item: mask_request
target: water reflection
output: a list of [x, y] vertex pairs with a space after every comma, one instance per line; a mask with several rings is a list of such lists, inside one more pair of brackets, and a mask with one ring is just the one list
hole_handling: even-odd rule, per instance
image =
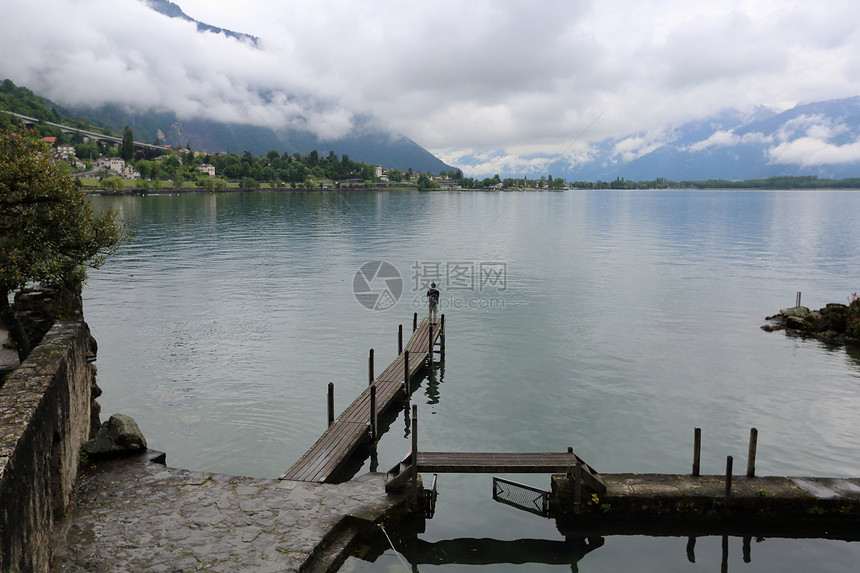
[[488, 565], [504, 563], [517, 564], [535, 563], [553, 565], [570, 565], [572, 571], [578, 571], [577, 563], [589, 553], [604, 545], [605, 541], [602, 537], [577, 537], [559, 541], [536, 539], [502, 540], [483, 538], [465, 538], [428, 542], [417, 538], [410, 540], [399, 549], [412, 566], [413, 571], [418, 571], [418, 565], [426, 564], [439, 565], [457, 564], [466, 565]]
[[[748, 533], [738, 535], [730, 534], [732, 527], [722, 532], [688, 536], [669, 536], [660, 531], [649, 531], [646, 525], [634, 533], [617, 535], [608, 532], [602, 536], [597, 529], [586, 534], [566, 537], [562, 540], [536, 539], [523, 539], [505, 540], [489, 538], [460, 538], [429, 541], [419, 538], [419, 533], [414, 532], [403, 538], [377, 536], [361, 557], [361, 561], [354, 560], [345, 569], [349, 571], [377, 571], [376, 563], [382, 555], [397, 551], [409, 564], [413, 572], [418, 572], [423, 565], [443, 566], [448, 565], [484, 566], [519, 565], [533, 564], [538, 565], [569, 566], [571, 572], [578, 572], [580, 562], [591, 553], [625, 537], [636, 536], [682, 540], [686, 538], [686, 543], [677, 545], [687, 562], [697, 564], [696, 548], [699, 541], [719, 540], [720, 572], [728, 573], [733, 548], [739, 540], [742, 561], [746, 564], [753, 563], [752, 541], [758, 544], [777, 539], [795, 540], [817, 538], [811, 530], [793, 530], [782, 525], [761, 530], [767, 536]], [[825, 535], [826, 539], [856, 540], [859, 534], [846, 528], [835, 536]], [[715, 551], [704, 549], [709, 559], [717, 557]]]

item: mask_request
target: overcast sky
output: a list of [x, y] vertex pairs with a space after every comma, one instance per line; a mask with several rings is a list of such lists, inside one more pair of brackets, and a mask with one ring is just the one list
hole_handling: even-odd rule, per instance
[[[759, 103], [783, 110], [798, 103], [860, 95], [860, 4], [855, 0], [657, 0], [401, 1], [177, 0], [191, 18], [261, 38], [257, 47], [221, 35], [197, 33], [194, 25], [157, 14], [136, 0], [3, 0], [4, 27], [0, 39], [0, 75], [65, 105], [117, 102], [175, 110], [181, 117], [200, 115], [220, 120], [308, 128], [324, 138], [336, 138], [352, 129], [355, 114], [371, 114], [381, 125], [407, 136], [453, 165], [466, 155], [487, 159], [475, 172], [519, 172], [532, 154], [575, 154], [595, 141], [632, 135], [625, 143], [634, 154], [646, 149], [674, 126], [729, 108], [751, 109]], [[260, 98], [261, 89], [270, 95], [269, 103]]]

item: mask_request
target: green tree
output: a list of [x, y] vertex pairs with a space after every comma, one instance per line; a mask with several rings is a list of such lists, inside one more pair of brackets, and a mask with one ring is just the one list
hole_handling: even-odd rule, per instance
[[143, 179], [154, 179], [156, 172], [156, 165], [154, 162], [147, 160], [140, 160], [136, 163], [135, 167], [138, 172]]
[[48, 147], [32, 135], [2, 131], [0, 135], [0, 321], [6, 324], [22, 358], [29, 354], [30, 344], [26, 333], [9, 305], [9, 295], [30, 282], [60, 285], [79, 293], [86, 278], [85, 266], [98, 267], [118, 246], [124, 238], [124, 229], [115, 212], [110, 210], [99, 216], [94, 215], [91, 205], [70, 176], [62, 172], [57, 164], [50, 160]]
[[441, 187], [438, 182], [430, 180], [428, 176], [423, 173], [418, 177], [417, 184], [416, 183], [418, 190], [436, 189]]
[[119, 156], [127, 162], [133, 161], [135, 152], [134, 145], [134, 139], [132, 130], [127, 124], [123, 131], [122, 142]]
[[124, 181], [121, 177], [113, 176], [114, 177], [109, 177], [102, 180], [102, 185], [111, 191], [116, 192], [124, 188]]

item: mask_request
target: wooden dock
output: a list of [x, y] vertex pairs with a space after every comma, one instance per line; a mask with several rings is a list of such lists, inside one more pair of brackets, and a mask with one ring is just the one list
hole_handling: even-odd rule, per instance
[[399, 354], [377, 378], [373, 374], [373, 350], [369, 362], [369, 386], [334, 420], [332, 385], [329, 386], [329, 426], [320, 438], [299, 460], [282, 475], [279, 479], [324, 483], [328, 483], [347, 462], [361, 445], [376, 440], [376, 418], [398, 401], [408, 398], [412, 379], [428, 365], [428, 356], [432, 358], [433, 349], [439, 345], [439, 350], [444, 356], [444, 314], [432, 325], [426, 317], [418, 323], [416, 314], [413, 318], [413, 333], [406, 345], [402, 347], [402, 327], [398, 347]]

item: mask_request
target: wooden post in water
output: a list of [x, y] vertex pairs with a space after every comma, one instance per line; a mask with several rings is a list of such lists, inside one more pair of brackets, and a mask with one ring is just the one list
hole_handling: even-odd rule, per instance
[[377, 387], [375, 383], [373, 383], [370, 388], [370, 416], [371, 438], [374, 442], [378, 440], [377, 409]]
[[580, 514], [582, 484], [581, 479], [581, 470], [578, 457], [574, 463], [574, 514]]
[[796, 307], [800, 307], [801, 305], [801, 301], [802, 295], [801, 291], [797, 291], [796, 298]]
[[402, 354], [403, 350], [403, 325], [399, 323], [398, 334], [398, 355]]
[[410, 392], [410, 374], [409, 355], [409, 351], [405, 350], [403, 353], [404, 357], [404, 380], [403, 382], [404, 394], [408, 399]]
[[692, 477], [700, 477], [700, 466], [701, 444], [701, 428], [695, 428], [694, 433], [694, 454], [692, 470]]
[[412, 409], [411, 429], [412, 433], [412, 458], [411, 469], [412, 491], [412, 501], [413, 505], [417, 505], [418, 499], [418, 484], [417, 480], [418, 476], [417, 462], [418, 454], [418, 434], [417, 405], [413, 404]]
[[334, 383], [330, 382], [328, 385], [327, 411], [328, 413], [328, 426], [331, 426], [334, 422]]
[[727, 456], [726, 465], [726, 474], [725, 497], [725, 502], [728, 506], [731, 496], [732, 476], [733, 456]]
[[369, 352], [368, 367], [369, 385], [373, 384], [374, 378], [374, 349], [371, 348]]
[[445, 357], [445, 315], [441, 313], [440, 348], [440, 359], [444, 361]]
[[721, 573], [728, 573], [728, 567], [729, 547], [728, 536], [724, 535], [722, 538], [722, 542], [721, 547], [722, 551], [721, 566]]
[[428, 323], [428, 332], [429, 336], [428, 343], [428, 356], [427, 358], [429, 367], [432, 367], [433, 363], [434, 343], [434, 334], [433, 327], [432, 323]]
[[748, 455], [747, 474], [746, 472], [747, 477], [755, 477], [755, 462], [757, 446], [757, 435], [758, 433], [756, 428], [751, 428], [750, 433], [750, 437]]
[[414, 333], [417, 329], [418, 320], [417, 319], [418, 313], [416, 312], [414, 312], [413, 317], [413, 331]]

